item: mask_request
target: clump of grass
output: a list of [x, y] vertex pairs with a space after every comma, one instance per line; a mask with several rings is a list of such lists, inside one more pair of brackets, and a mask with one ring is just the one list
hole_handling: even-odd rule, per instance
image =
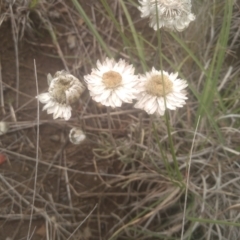
[[[187, 137], [188, 124], [193, 127], [191, 131], [194, 131], [194, 124], [200, 115], [201, 118], [199, 125], [200, 129], [197, 133], [197, 142], [194, 149], [198, 149], [201, 152], [205, 152], [207, 160], [211, 162], [201, 167], [196, 163], [204, 164], [202, 158], [200, 161], [194, 158], [192, 160], [193, 172], [189, 173], [192, 175], [200, 171], [200, 176], [205, 176], [202, 172], [206, 167], [210, 167], [213, 161], [210, 153], [215, 150], [206, 148], [212, 141], [219, 146], [225, 144], [224, 138], [225, 134], [218, 122], [216, 117], [226, 112], [225, 102], [218, 93], [219, 78], [225, 74], [228, 67], [225, 62], [226, 56], [225, 52], [231, 32], [231, 19], [233, 7], [233, 2], [215, 4], [207, 3], [199, 5], [199, 9], [198, 17], [201, 19], [201, 13], [208, 8], [209, 15], [212, 20], [210, 26], [204, 19], [195, 22], [185, 34], [179, 35], [175, 33], [163, 33], [162, 40], [163, 48], [160, 54], [163, 61], [163, 63], [177, 71], [181, 70], [184, 76], [188, 76], [189, 85], [192, 92], [192, 100], [197, 99], [188, 107], [189, 112], [177, 118], [173, 115], [171, 121], [172, 130], [169, 131], [167, 139], [173, 134], [174, 126], [182, 125], [181, 129]], [[135, 21], [129, 13], [124, 3], [119, 1], [125, 15], [125, 20], [128, 24], [121, 33], [121, 38], [124, 40], [123, 33], [126, 37], [129, 32], [133, 36], [132, 41], [137, 50], [142, 50], [136, 55], [130, 57], [143, 63], [141, 70], [148, 68], [145, 59], [149, 58], [143, 54], [143, 49], [156, 50], [156, 44], [157, 34], [155, 34], [155, 39], [147, 38], [142, 29], [137, 34], [133, 22]], [[174, 141], [174, 152], [177, 152], [176, 161], [182, 152], [177, 146], [178, 140], [180, 147], [185, 142], [185, 138], [173, 136], [173, 142], [162, 147], [164, 154], [159, 154], [157, 160], [151, 155], [147, 162], [151, 162], [155, 166], [159, 172], [168, 177], [169, 181], [176, 184], [170, 174], [172, 165], [167, 164], [168, 168], [166, 172], [162, 173], [166, 165], [163, 164], [161, 168], [156, 163], [161, 159], [162, 163], [168, 163], [174, 160], [174, 155], [170, 154], [169, 149]], [[139, 226], [136, 219], [138, 215], [135, 213], [133, 217], [113, 234], [113, 238], [132, 225]], [[111, 8], [107, 1], [103, 1], [103, 5], [115, 26], [119, 29], [118, 22], [112, 13]], [[208, 238], [212, 238], [217, 232], [218, 236], [225, 234], [224, 227], [222, 233], [216, 223], [218, 231], [214, 232], [207, 230]], [[155, 149], [155, 152], [159, 152], [156, 142], [154, 149], [153, 146], [145, 143], [146, 152]], [[196, 32], [190, 35], [196, 28], [196, 24], [202, 26], [201, 36]], [[132, 152], [128, 158], [124, 153], [124, 157], [120, 156], [119, 159], [133, 159], [132, 156], [137, 155]], [[178, 168], [186, 171], [187, 164], [183, 165], [178, 161]], [[206, 190], [205, 195], [198, 204], [202, 204], [206, 201], [205, 198], [210, 192]], [[154, 62], [148, 61], [148, 65], [159, 66], [160, 62]], [[203, 143], [198, 144], [198, 135], [205, 139]], [[190, 214], [196, 215], [196, 212], [189, 210], [187, 213], [187, 219]], [[184, 238], [190, 237], [190, 231], [186, 231]], [[221, 172], [227, 170], [221, 163], [220, 166]], [[189, 190], [191, 193], [191, 185], [193, 181], [190, 176]], [[221, 155], [218, 154], [217, 161], [223, 161]], [[213, 103], [218, 106], [212, 112], [212, 106]], [[148, 135], [152, 133], [152, 126], [147, 131]], [[193, 191], [193, 195], [198, 196], [203, 195]], [[218, 211], [214, 205], [210, 204], [214, 211]], [[91, 23], [90, 19], [86, 16], [89, 27]], [[147, 44], [140, 46], [139, 40]], [[224, 154], [226, 148], [220, 147]], [[212, 35], [207, 35], [212, 28]], [[189, 150], [188, 145], [184, 148], [188, 152]], [[212, 223], [214, 226], [214, 218], [211, 218]], [[195, 223], [190, 226], [197, 228]], [[136, 151], [142, 152], [141, 150], [132, 148]], [[197, 216], [202, 218], [202, 212]], [[184, 180], [180, 185], [185, 186]], [[205, 236], [204, 230], [203, 232], [201, 237]], [[224, 17], [219, 19], [219, 14]], [[94, 36], [99, 33], [93, 32]], [[137, 158], [138, 163], [142, 161]], [[136, 235], [133, 237], [142, 238]], [[157, 141], [162, 138], [157, 137]], [[129, 149], [124, 151], [129, 153]], [[202, 226], [198, 222], [197, 226]], [[188, 138], [189, 143], [192, 139]], [[141, 205], [141, 203], [136, 204], [132, 205]], [[134, 236], [127, 235], [131, 238]], [[118, 145], [124, 146], [122, 143]], [[181, 202], [177, 201], [178, 205]]]
[[[44, 15], [43, 24], [49, 31], [56, 49], [55, 56], [61, 59], [65, 69], [79, 76], [87, 74], [96, 60], [109, 56], [126, 58], [136, 66], [138, 73], [142, 73], [153, 66], [159, 69], [161, 65], [166, 69], [180, 72], [182, 78], [188, 80], [189, 88], [189, 99], [186, 107], [170, 113], [168, 118], [151, 118], [144, 113], [124, 105], [122, 109], [117, 109], [107, 113], [105, 107], [95, 105], [86, 94], [82, 112], [75, 111], [75, 116], [70, 123], [57, 122], [55, 127], [61, 130], [64, 141], [60, 144], [62, 148], [53, 156], [43, 152], [47, 146], [41, 143], [41, 127], [40, 131], [40, 149], [42, 153], [38, 168], [38, 184], [35, 189], [35, 202], [32, 217], [29, 208], [33, 193], [31, 185], [34, 176], [21, 177], [19, 182], [15, 181], [11, 173], [0, 175], [2, 186], [2, 202], [15, 212], [2, 214], [1, 218], [11, 220], [22, 218], [27, 219], [41, 218], [46, 225], [46, 232], [49, 239], [63, 239], [81, 236], [82, 222], [90, 211], [87, 223], [92, 231], [92, 235], [99, 238], [116, 239], [239, 239], [239, 220], [238, 207], [239, 185], [238, 160], [240, 153], [238, 141], [239, 125], [237, 120], [239, 116], [238, 97], [239, 57], [236, 52], [240, 47], [235, 33], [240, 31], [237, 22], [238, 12], [233, 1], [213, 3], [206, 0], [192, 3], [197, 19], [182, 33], [172, 33], [161, 31], [161, 52], [159, 53], [159, 35], [148, 27], [147, 20], [140, 20], [136, 2], [130, 1], [112, 1], [102, 0], [93, 5], [73, 0], [71, 6], [59, 1], [59, 8], [64, 7], [61, 24]], [[88, 136], [88, 143], [79, 149], [69, 147], [64, 129], [79, 125], [83, 127]], [[32, 164], [37, 160], [25, 154], [13, 152], [5, 147], [0, 149], [11, 157], [17, 156], [25, 161], [18, 164], [33, 168]], [[21, 132], [24, 139], [24, 129], [32, 126], [32, 121], [10, 123], [10, 133]], [[57, 197], [48, 193], [45, 181], [54, 178], [58, 178]], [[28, 8], [42, 12], [45, 5], [33, 0]], [[73, 48], [65, 45], [69, 35], [74, 40]], [[40, 120], [39, 124], [52, 125], [52, 121], [44, 121]], [[66, 195], [65, 202], [60, 202], [61, 196]], [[77, 162], [67, 161], [76, 158]], [[41, 192], [41, 183], [44, 187]]]

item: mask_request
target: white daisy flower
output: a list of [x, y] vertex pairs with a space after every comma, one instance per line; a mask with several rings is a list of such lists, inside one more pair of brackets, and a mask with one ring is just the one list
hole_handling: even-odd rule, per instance
[[95, 101], [100, 103], [106, 106], [110, 106], [114, 108], [122, 106], [122, 102], [132, 103], [132, 99], [135, 99], [137, 91], [134, 87], [138, 81], [138, 76], [134, 75], [135, 70], [133, 66], [125, 62], [126, 61], [121, 59], [116, 63], [115, 60], [106, 58], [106, 60], [102, 63], [99, 61], [97, 61], [97, 68], [93, 69], [90, 75], [83, 76], [87, 85], [91, 96]]
[[139, 83], [136, 87], [139, 92], [139, 94], [137, 98], [138, 100], [134, 107], [139, 108], [145, 110], [148, 114], [152, 114], [156, 113], [159, 115], [164, 115], [165, 109], [165, 100], [166, 102], [166, 107], [171, 110], [175, 110], [176, 108], [181, 107], [185, 104], [185, 100], [187, 99], [186, 95], [186, 91], [184, 90], [188, 85], [186, 81], [178, 78], [177, 79], [178, 73], [173, 74], [173, 73], [169, 74], [168, 72], [162, 71], [157, 71], [154, 67], [151, 72], [147, 72], [145, 75], [141, 75], [139, 79]]
[[79, 80], [75, 77], [64, 70], [56, 72], [53, 78], [49, 73], [47, 77], [49, 86], [48, 92], [40, 94], [37, 97], [41, 103], [46, 104], [43, 108], [43, 110], [47, 110], [48, 115], [53, 113], [53, 119], [60, 118], [64, 118], [65, 120], [69, 120], [71, 116], [71, 111], [72, 109], [70, 105], [78, 100], [83, 92], [85, 88]]
[[141, 5], [138, 9], [141, 11], [141, 17], [143, 18], [150, 17], [150, 25], [156, 32], [159, 26], [159, 28], [163, 27], [167, 28], [171, 30], [183, 31], [187, 27], [191, 21], [195, 20], [195, 15], [191, 13], [191, 0], [138, 0]]
[[75, 127], [71, 129], [69, 134], [69, 138], [70, 142], [76, 145], [78, 145], [83, 142], [86, 138], [86, 136], [80, 128]]

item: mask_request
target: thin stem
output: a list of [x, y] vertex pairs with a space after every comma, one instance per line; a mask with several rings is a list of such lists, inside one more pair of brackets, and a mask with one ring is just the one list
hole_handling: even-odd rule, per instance
[[[33, 196], [31, 212], [31, 218], [30, 218], [28, 234], [27, 239], [31, 239], [30, 233], [31, 229], [32, 219], [34, 207], [35, 200], [36, 196], [37, 180], [38, 171], [39, 155], [39, 99], [37, 102], [37, 132], [36, 149], [36, 157], [35, 174], [34, 183]], [[37, 97], [39, 93], [38, 89], [38, 85], [37, 72], [35, 58], [34, 61], [34, 69], [36, 85], [36, 91]]]
[[18, 108], [19, 102], [19, 60], [18, 43], [18, 32], [14, 17], [11, 3], [9, 7], [10, 8], [11, 16], [11, 20], [12, 30], [14, 45], [15, 50], [16, 66], [16, 98], [16, 108]]
[[2, 71], [1, 62], [1, 58], [0, 60], [0, 93], [1, 107], [3, 115], [6, 115], [5, 109], [4, 106], [5, 108], [4, 103], [3, 91], [2, 76]]
[[97, 203], [95, 206], [86, 217], [79, 225], [74, 231], [68, 238], [67, 240], [70, 240], [71, 238], [83, 224], [90, 216], [94, 211], [97, 207], [98, 205]]
[[189, 160], [187, 164], [187, 176], [186, 189], [185, 194], [184, 209], [183, 214], [182, 227], [181, 236], [181, 240], [183, 240], [184, 231], [184, 227], [186, 216], [187, 197], [188, 193], [189, 183], [190, 175], [190, 171], [192, 156], [194, 144], [196, 138], [196, 134], [198, 127], [200, 119], [200, 118], [199, 116], [197, 123], [196, 129], [195, 130], [193, 139], [191, 148], [190, 153]]
[[107, 107], [108, 122], [108, 126], [110, 138], [114, 147], [115, 151], [115, 153], [117, 153], [117, 149], [116, 144], [113, 137], [111, 129], [112, 129], [111, 124], [111, 118], [110, 111], [110, 107]]
[[[175, 153], [174, 148], [173, 141], [172, 137], [171, 132], [170, 122], [168, 113], [166, 110], [165, 117], [166, 123], [168, 136], [169, 140], [170, 148], [174, 164], [175, 170], [175, 171], [177, 174], [178, 180], [181, 181], [182, 179], [182, 175], [179, 169]], [[163, 71], [162, 54], [161, 55], [162, 48], [161, 33], [159, 27], [159, 23], [157, 20], [157, 25], [158, 31], [157, 33], [158, 43], [159, 59], [161, 72], [162, 78], [163, 80]], [[165, 109], [167, 110], [166, 100], [165, 93], [165, 85], [164, 81], [162, 81], [163, 85], [164, 97], [164, 101]], [[158, 19], [158, 14], [157, 1], [155, 1], [156, 7], [156, 11], [157, 17]]]

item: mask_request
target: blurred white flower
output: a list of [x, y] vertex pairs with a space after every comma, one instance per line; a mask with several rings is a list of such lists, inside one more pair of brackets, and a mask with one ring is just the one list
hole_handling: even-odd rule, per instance
[[107, 58], [102, 64], [100, 61], [97, 61], [97, 68], [93, 69], [90, 75], [83, 76], [87, 85], [91, 96], [95, 101], [100, 103], [106, 106], [110, 106], [114, 108], [122, 106], [122, 102], [132, 103], [132, 99], [136, 99], [136, 95], [137, 92], [134, 87], [138, 81], [138, 76], [134, 75], [135, 70], [133, 66], [125, 62], [126, 61], [121, 59], [117, 62], [112, 59]]
[[64, 118], [65, 120], [69, 120], [71, 116], [71, 111], [72, 109], [70, 105], [78, 100], [83, 92], [85, 88], [81, 82], [77, 78], [65, 71], [57, 71], [52, 79], [51, 73], [47, 75], [49, 87], [48, 92], [40, 94], [37, 97], [41, 103], [45, 104], [42, 110], [47, 110], [48, 115], [53, 113], [53, 119], [60, 118]]
[[0, 121], [0, 136], [5, 134], [5, 132], [6, 134], [9, 128], [7, 123], [2, 121]]
[[71, 129], [69, 134], [69, 138], [70, 142], [76, 145], [77, 145], [83, 142], [86, 138], [86, 136], [80, 128], [75, 127]]
[[159, 115], [164, 115], [165, 110], [165, 106], [164, 97], [166, 102], [166, 107], [171, 110], [175, 110], [176, 108], [181, 107], [186, 103], [185, 100], [187, 99], [186, 94], [187, 94], [185, 89], [188, 85], [186, 81], [178, 78], [177, 79], [178, 73], [173, 74], [173, 73], [169, 74], [168, 72], [162, 71], [158, 71], [153, 68], [151, 72], [147, 72], [145, 75], [141, 75], [139, 79], [139, 83], [136, 87], [139, 92], [139, 94], [137, 98], [138, 100], [134, 107], [139, 108], [145, 110], [148, 114], [152, 114], [156, 113]]
[[164, 27], [173, 30], [182, 31], [189, 26], [189, 23], [195, 19], [195, 15], [191, 13], [191, 6], [192, 8], [191, 0], [139, 0], [140, 5], [139, 9], [141, 12], [141, 17], [143, 18], [150, 17], [150, 25], [156, 32], [158, 28]]

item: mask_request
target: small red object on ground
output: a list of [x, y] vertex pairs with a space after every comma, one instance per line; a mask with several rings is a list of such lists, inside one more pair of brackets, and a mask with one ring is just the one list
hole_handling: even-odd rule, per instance
[[4, 163], [6, 160], [6, 159], [5, 155], [4, 155], [0, 153], [0, 165]]

